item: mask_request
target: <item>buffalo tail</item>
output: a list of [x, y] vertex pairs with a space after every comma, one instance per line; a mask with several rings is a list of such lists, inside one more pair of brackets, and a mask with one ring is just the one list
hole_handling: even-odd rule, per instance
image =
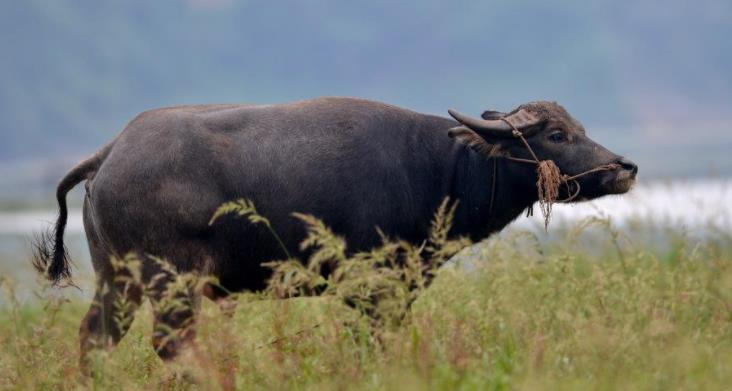
[[58, 217], [53, 227], [35, 235], [33, 242], [33, 254], [32, 263], [36, 270], [43, 275], [56, 286], [63, 280], [71, 284], [71, 265], [67, 249], [63, 241], [63, 237], [68, 217], [68, 210], [66, 202], [66, 195], [71, 189], [84, 180], [92, 178], [111, 149], [113, 143], [110, 143], [92, 156], [78, 164], [62, 179], [57, 188], [56, 197], [59, 207]]

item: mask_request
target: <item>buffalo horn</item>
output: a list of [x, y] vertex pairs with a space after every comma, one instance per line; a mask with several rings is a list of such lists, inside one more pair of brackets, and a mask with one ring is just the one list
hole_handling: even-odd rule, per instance
[[[501, 137], [512, 137], [512, 127], [503, 120], [499, 119], [488, 120], [484, 119], [474, 118], [451, 109], [447, 110], [452, 117], [462, 124], [484, 136]], [[518, 129], [522, 129], [536, 124], [540, 121], [535, 115], [524, 109], [522, 109], [504, 118], [512, 123]]]

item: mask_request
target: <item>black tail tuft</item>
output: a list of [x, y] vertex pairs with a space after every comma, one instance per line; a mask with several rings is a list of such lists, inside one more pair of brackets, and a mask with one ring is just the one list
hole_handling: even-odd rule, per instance
[[52, 230], [50, 226], [45, 230], [35, 234], [32, 243], [33, 256], [32, 263], [35, 269], [46, 277], [52, 282], [54, 286], [58, 286], [61, 281], [66, 281], [72, 286], [71, 275], [70, 261], [68, 257], [68, 250], [63, 242], [63, 234], [66, 223], [66, 216], [62, 213]]

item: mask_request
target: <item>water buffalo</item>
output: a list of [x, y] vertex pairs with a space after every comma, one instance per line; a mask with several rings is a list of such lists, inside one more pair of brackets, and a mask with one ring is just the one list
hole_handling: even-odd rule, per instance
[[[561, 186], [561, 198], [576, 190], [575, 201], [628, 192], [635, 178], [638, 166], [589, 139], [582, 125], [555, 102], [525, 103], [509, 113], [486, 111], [480, 119], [450, 111], [456, 120], [419, 113], [387, 104], [359, 99], [330, 97], [277, 105], [197, 105], [157, 109], [138, 114], [114, 140], [70, 171], [59, 183], [56, 194], [60, 210], [53, 234], [37, 247], [36, 263], [54, 283], [71, 276], [62, 238], [67, 218], [66, 193], [81, 181], [87, 181], [83, 211], [84, 225], [97, 282], [95, 298], [81, 325], [81, 355], [90, 349], [117, 344], [127, 328], [113, 327], [114, 301], [121, 296], [139, 305], [141, 292], [120, 288], [120, 280], [109, 258], [135, 252], [142, 257], [142, 279], [149, 280], [161, 270], [151, 255], [167, 259], [178, 269], [217, 277], [223, 289], [207, 291], [214, 300], [229, 291], [264, 289], [270, 271], [260, 263], [284, 257], [283, 250], [270, 233], [243, 220], [225, 219], [209, 226], [209, 219], [220, 204], [237, 198], [249, 198], [269, 221], [293, 255], [302, 255], [297, 245], [306, 234], [303, 225], [290, 214], [295, 211], [315, 215], [346, 239], [351, 251], [366, 250], [381, 243], [377, 227], [388, 236], [418, 243], [427, 236], [434, 211], [446, 196], [459, 200], [451, 234], [467, 236], [477, 242], [500, 230], [537, 201], [536, 165], [529, 164], [533, 158], [553, 160], [562, 172], [571, 175], [609, 164], [607, 169], [577, 178], [575, 186]], [[194, 317], [193, 312], [168, 316], [156, 312], [155, 321], [176, 329]], [[156, 350], [162, 358], [175, 356], [177, 345], [154, 338]]]

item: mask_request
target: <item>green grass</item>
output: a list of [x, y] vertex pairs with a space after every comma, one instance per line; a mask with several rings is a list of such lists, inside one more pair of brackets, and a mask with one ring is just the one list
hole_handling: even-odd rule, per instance
[[[723, 232], [709, 233], [705, 239], [692, 239], [683, 231], [654, 227], [669, 243], [660, 247], [626, 237], [602, 219], [589, 223], [599, 229], [588, 235], [584, 227], [576, 227], [548, 242], [539, 242], [530, 234], [502, 235], [482, 244], [469, 257], [466, 267], [443, 267], [434, 282], [415, 303], [411, 315], [401, 327], [385, 330], [374, 338], [358, 313], [327, 297], [264, 301], [254, 295], [243, 295], [231, 320], [206, 300], [199, 316], [197, 346], [174, 364], [164, 365], [151, 348], [151, 309], [146, 304], [138, 314], [129, 333], [114, 351], [97, 355], [92, 379], [79, 374], [77, 326], [89, 303], [47, 297], [30, 304], [14, 303], [11, 280], [3, 281], [7, 304], [0, 311], [0, 389], [73, 389], [89, 387], [100, 389], [354, 389], [579, 389], [728, 389], [732, 381], [732, 238]], [[643, 229], [629, 226], [627, 233]]]

